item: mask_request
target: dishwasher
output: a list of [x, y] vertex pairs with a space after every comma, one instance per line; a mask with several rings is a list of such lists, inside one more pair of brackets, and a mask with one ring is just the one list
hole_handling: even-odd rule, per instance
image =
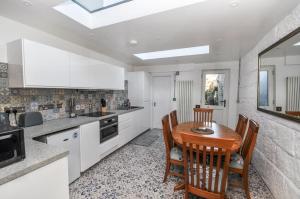
[[58, 146], [62, 146], [66, 147], [69, 151], [68, 160], [68, 165], [69, 183], [71, 183], [80, 177], [80, 136], [80, 129], [78, 128], [74, 128], [76, 129], [71, 129], [63, 131], [58, 132], [54, 134], [47, 135], [42, 137], [40, 137], [39, 141], [46, 143], [49, 145]]

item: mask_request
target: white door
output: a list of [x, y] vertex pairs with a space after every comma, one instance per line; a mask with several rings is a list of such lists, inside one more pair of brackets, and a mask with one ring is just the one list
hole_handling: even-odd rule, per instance
[[171, 80], [172, 82], [171, 76], [159, 76], [155, 77], [154, 75], [152, 82], [153, 81], [152, 85], [153, 89], [153, 102], [152, 106], [153, 118], [153, 128], [157, 128], [161, 129], [162, 125], [161, 120], [164, 115], [169, 114], [169, 113], [171, 106]]
[[209, 71], [203, 71], [202, 78], [202, 100], [201, 107], [205, 107], [214, 109], [213, 114], [213, 120], [220, 124], [227, 125], [228, 125], [228, 111], [229, 99], [228, 95], [229, 87], [229, 71], [227, 70], [213, 70]]

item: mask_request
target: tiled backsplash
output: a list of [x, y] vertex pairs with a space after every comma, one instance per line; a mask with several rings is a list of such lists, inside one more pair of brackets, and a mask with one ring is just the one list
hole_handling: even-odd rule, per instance
[[77, 107], [81, 108], [75, 112], [79, 114], [81, 113], [94, 112], [99, 110], [101, 105], [100, 101], [102, 97], [107, 100], [108, 109], [115, 109], [123, 103], [128, 97], [128, 84], [125, 80], [125, 90], [116, 91], [110, 90], [87, 90], [65, 89], [59, 89], [23, 88], [14, 88], [12, 89], [8, 88], [8, 65], [5, 63], [0, 63], [0, 112], [2, 112], [7, 108], [16, 108], [19, 110], [18, 112], [40, 111], [42, 113], [44, 120], [49, 120], [68, 117], [69, 108], [68, 104], [68, 100], [73, 96], [75, 97]]

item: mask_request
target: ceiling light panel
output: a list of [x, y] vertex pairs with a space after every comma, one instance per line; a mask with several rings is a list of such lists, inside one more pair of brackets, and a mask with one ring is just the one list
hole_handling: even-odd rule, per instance
[[295, 42], [294, 46], [300, 46], [300, 42], [296, 43]]
[[209, 54], [209, 45], [203, 45], [205, 46], [201, 46], [186, 48], [176, 49], [161, 51], [152, 52], [135, 54], [133, 55], [143, 60], [159, 59], [164, 58], [179, 57], [184, 56], [188, 56], [205, 54]]

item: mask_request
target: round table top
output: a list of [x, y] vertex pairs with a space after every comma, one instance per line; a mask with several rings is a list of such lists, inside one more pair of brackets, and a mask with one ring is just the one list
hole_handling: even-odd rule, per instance
[[[210, 123], [210, 125], [204, 125], [203, 123], [187, 122], [185, 123], [181, 123], [174, 127], [172, 131], [173, 138], [176, 144], [183, 145], [181, 135], [183, 133], [188, 134], [190, 133], [194, 135], [196, 134], [201, 136], [214, 138], [218, 139], [224, 139], [235, 140], [235, 142], [232, 148], [232, 151], [236, 151], [240, 148], [242, 143], [242, 139], [241, 136], [232, 129], [223, 125], [215, 123]], [[192, 132], [191, 128], [195, 128], [193, 127], [206, 127], [210, 128], [215, 131], [214, 132], [213, 134], [205, 135]]]

